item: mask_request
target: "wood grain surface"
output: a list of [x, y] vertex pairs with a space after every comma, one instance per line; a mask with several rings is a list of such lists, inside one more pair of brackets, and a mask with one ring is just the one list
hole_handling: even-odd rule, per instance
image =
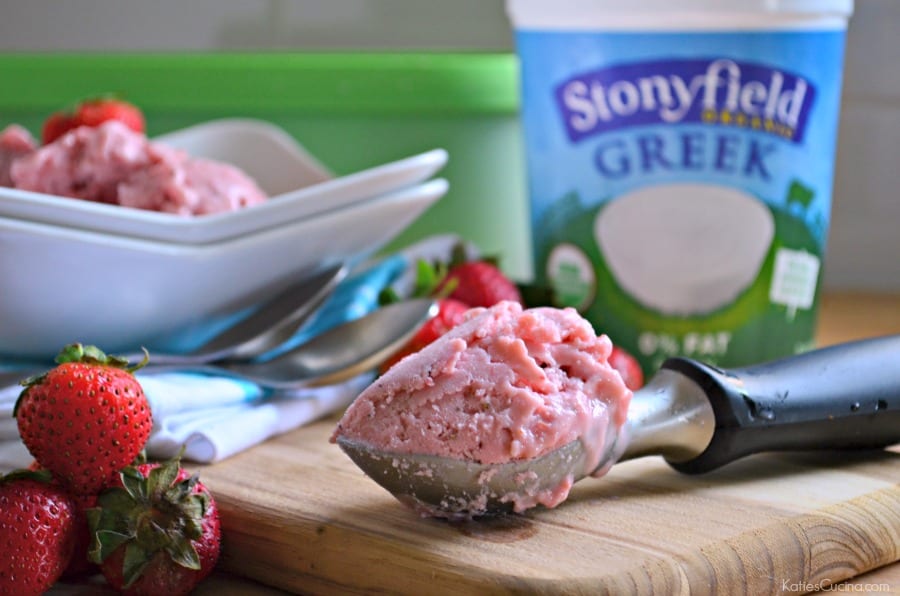
[[[900, 559], [900, 455], [891, 452], [752, 457], [701, 478], [678, 475], [656, 457], [620, 464], [605, 478], [580, 482], [562, 507], [504, 519], [456, 524], [418, 518], [364, 476], [326, 440], [332, 424], [322, 423], [282, 437], [201, 473], [220, 503], [226, 537], [223, 564], [227, 570], [290, 590], [318, 593], [383, 591], [419, 594], [438, 587], [443, 592], [470, 593], [532, 591], [588, 593], [671, 594], [690, 587], [691, 593], [754, 594], [778, 593], [783, 586], [836, 582]], [[293, 479], [272, 489], [263, 489], [267, 477]]]
[[[477, 593], [750, 594], [805, 592], [854, 577], [900, 559], [900, 454], [892, 452], [790, 454], [753, 456], [706, 476], [680, 476], [657, 457], [618, 464], [605, 478], [581, 481], [561, 507], [497, 520], [455, 524], [417, 517], [360, 472], [337, 448], [326, 441], [335, 420], [329, 419], [278, 437], [224, 462], [199, 470], [221, 505], [225, 539], [223, 570], [287, 590], [306, 593]], [[822, 344], [900, 331], [900, 297], [830, 295], [824, 300], [818, 341]]]

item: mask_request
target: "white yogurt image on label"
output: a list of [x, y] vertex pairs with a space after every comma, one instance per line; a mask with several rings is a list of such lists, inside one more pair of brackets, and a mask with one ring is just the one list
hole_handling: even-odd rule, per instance
[[759, 199], [733, 188], [706, 184], [685, 183], [649, 186], [618, 197], [600, 212], [594, 223], [594, 236], [619, 286], [643, 305], [666, 315], [691, 316], [707, 314], [730, 304], [756, 280], [771, 245], [775, 229], [772, 213]]

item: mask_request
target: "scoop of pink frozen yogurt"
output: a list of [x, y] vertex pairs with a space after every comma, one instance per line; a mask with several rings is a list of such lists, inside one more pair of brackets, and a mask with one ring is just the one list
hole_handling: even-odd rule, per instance
[[56, 195], [109, 203], [117, 203], [117, 188], [119, 183], [133, 172], [153, 163], [154, 157], [148, 150], [148, 142], [142, 134], [135, 133], [119, 122], [111, 121], [96, 127], [79, 127], [65, 134], [55, 141], [14, 162], [11, 169], [11, 178], [15, 188]]
[[[608, 459], [610, 447], [625, 421], [631, 393], [616, 370], [607, 362], [613, 345], [606, 336], [597, 336], [590, 324], [573, 309], [539, 308], [524, 310], [518, 303], [502, 302], [490, 308], [470, 309], [465, 321], [418, 352], [404, 358], [366, 389], [348, 408], [331, 437], [333, 443], [340, 436], [391, 454], [426, 454], [489, 464], [536, 458], [580, 438], [588, 453], [588, 473]], [[566, 498], [571, 483], [561, 487], [545, 505], [553, 506]]]
[[201, 215], [233, 211], [262, 202], [267, 198], [251, 178], [235, 167], [223, 163], [205, 159], [179, 159], [173, 151], [170, 158], [161, 160], [147, 168], [135, 171], [118, 185], [118, 203], [123, 206], [186, 215]]
[[229, 211], [266, 201], [266, 195], [248, 175], [228, 164], [190, 157], [187, 153], [153, 142], [118, 121], [108, 121], [96, 127], [78, 127], [51, 143], [17, 158], [10, 164], [8, 184], [20, 189], [131, 207], [187, 215], [200, 215]]
[[29, 154], [35, 150], [37, 143], [28, 130], [18, 125], [13, 124], [5, 128], [0, 134], [0, 186], [12, 186], [12, 180], [10, 174], [11, 166], [16, 159]]

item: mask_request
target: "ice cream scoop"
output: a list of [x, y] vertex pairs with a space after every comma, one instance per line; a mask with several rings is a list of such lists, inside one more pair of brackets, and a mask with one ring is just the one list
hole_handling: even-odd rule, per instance
[[669, 358], [645, 387], [634, 393], [623, 429], [607, 447], [601, 464], [585, 466], [586, 456], [594, 447], [583, 436], [538, 457], [493, 463], [421, 453], [389, 453], [348, 437], [337, 436], [336, 442], [366, 474], [403, 502], [428, 515], [453, 518], [464, 518], [513, 512], [522, 494], [536, 494], [604, 471], [620, 460], [660, 454], [677, 470], [687, 473], [704, 473], [756, 452], [787, 450], [880, 448], [900, 441], [900, 336], [888, 336], [834, 346], [755, 366], [725, 370], [685, 358]]

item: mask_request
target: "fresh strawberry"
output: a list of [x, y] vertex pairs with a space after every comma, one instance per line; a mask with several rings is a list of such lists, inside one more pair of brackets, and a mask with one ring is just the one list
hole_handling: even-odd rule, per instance
[[132, 368], [121, 358], [108, 356], [96, 347], [73, 344], [64, 349], [57, 358], [58, 366], [40, 376], [26, 380], [13, 412], [23, 442], [40, 465], [50, 471], [74, 494], [83, 495], [95, 494], [112, 480], [122, 468], [130, 464], [145, 446], [152, 426], [150, 407], [140, 385], [131, 373], [146, 363], [147, 359]]
[[379, 372], [384, 372], [405, 356], [420, 350], [461, 322], [465, 313], [470, 309], [468, 305], [451, 298], [446, 298], [438, 300], [438, 313], [423, 324], [412, 338], [400, 350], [385, 361], [379, 368]]
[[142, 111], [135, 105], [114, 97], [101, 97], [80, 103], [75, 110], [74, 119], [78, 126], [97, 126], [105, 122], [112, 120], [120, 121], [135, 132], [141, 133], [145, 132], [145, 120]]
[[411, 343], [416, 350], [426, 346], [461, 322], [465, 313], [470, 309], [469, 305], [452, 298], [445, 298], [438, 301], [438, 313], [424, 324], [412, 338]]
[[496, 265], [488, 260], [463, 262], [452, 266], [438, 288], [439, 293], [443, 287], [451, 287], [450, 297], [472, 306], [490, 307], [501, 301], [508, 300], [522, 303], [522, 297], [517, 287]]
[[[97, 499], [97, 495], [75, 495], [67, 492], [71, 499], [73, 504], [75, 531], [74, 546], [68, 565], [62, 573], [62, 578], [73, 578], [95, 573], [99, 571], [98, 567], [88, 559], [88, 550], [90, 546], [91, 538], [87, 523], [86, 510], [95, 506]], [[28, 467], [28, 471], [46, 474], [48, 478], [53, 478], [51, 473], [34, 460]], [[56, 479], [51, 479], [54, 484], [65, 490]], [[0, 589], [0, 594], [4, 593]]]
[[608, 360], [610, 365], [617, 370], [628, 388], [634, 391], [641, 388], [644, 383], [644, 376], [641, 368], [637, 361], [629, 352], [618, 346], [614, 346]]
[[[503, 273], [492, 259], [469, 260], [464, 245], [457, 245], [453, 249], [449, 263], [443, 262], [429, 263], [423, 260], [416, 262], [416, 276], [412, 297], [430, 297], [438, 299], [439, 313], [426, 323], [408, 343], [379, 367], [379, 372], [384, 372], [403, 357], [424, 347], [460, 322], [463, 314], [471, 307], [488, 307], [506, 299], [523, 304], [522, 297], [516, 285]], [[381, 295], [382, 302], [392, 302], [402, 299], [388, 287]]]
[[68, 564], [73, 551], [76, 530], [75, 521], [75, 504], [70, 497], [59, 485], [52, 482], [49, 472], [17, 471], [0, 478], [0, 594], [20, 595], [43, 594], [57, 581]]
[[94, 127], [111, 120], [120, 121], [135, 132], [144, 133], [146, 128], [144, 115], [140, 109], [132, 104], [114, 97], [101, 97], [80, 102], [72, 111], [60, 111], [52, 113], [44, 122], [41, 135], [43, 144], [51, 143], [71, 130], [83, 126], [89, 126]]
[[123, 469], [115, 486], [101, 493], [96, 508], [88, 510], [89, 525], [94, 539], [90, 553], [91, 560], [100, 565], [102, 573], [113, 588], [126, 594], [169, 595], [187, 594], [213, 570], [219, 556], [221, 535], [218, 509], [212, 495], [196, 475], [192, 476], [180, 466], [179, 457], [162, 464], [143, 464]]
[[43, 144], [49, 144], [73, 129], [77, 128], [78, 124], [73, 114], [66, 112], [53, 112], [45, 121], [42, 128], [41, 140]]

